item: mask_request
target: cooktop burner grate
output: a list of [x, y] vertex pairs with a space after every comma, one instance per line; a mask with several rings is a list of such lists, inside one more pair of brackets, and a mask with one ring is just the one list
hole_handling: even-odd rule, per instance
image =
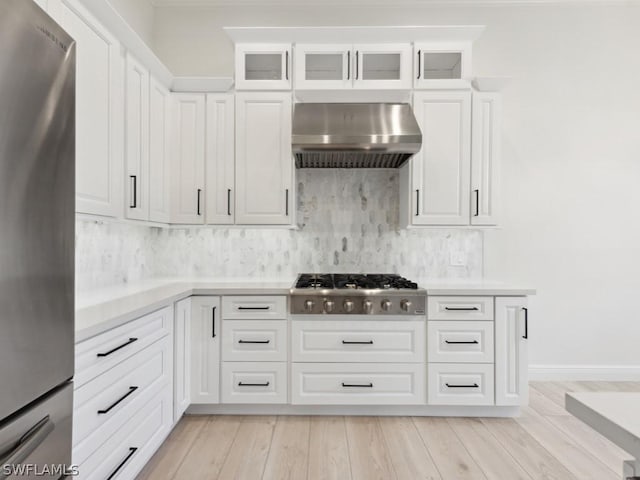
[[414, 290], [418, 289], [418, 285], [397, 274], [301, 274], [296, 283], [295, 288], [300, 289], [351, 289], [355, 290], [370, 289], [383, 289], [387, 290], [396, 289], [409, 289]]

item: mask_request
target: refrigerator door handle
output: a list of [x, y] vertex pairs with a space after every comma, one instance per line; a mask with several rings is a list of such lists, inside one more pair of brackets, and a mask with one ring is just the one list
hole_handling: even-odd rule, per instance
[[[55, 429], [55, 425], [48, 415], [43, 418], [21, 437], [18, 440], [15, 448], [8, 452], [0, 453], [4, 457], [0, 459], [2, 467], [17, 465], [23, 462], [38, 446], [42, 444], [49, 434]], [[5, 473], [5, 468], [0, 469], [0, 479], [3, 480], [9, 477]]]

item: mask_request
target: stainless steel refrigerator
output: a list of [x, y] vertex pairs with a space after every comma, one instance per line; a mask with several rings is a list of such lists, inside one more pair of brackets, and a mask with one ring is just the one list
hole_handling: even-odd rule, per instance
[[52, 19], [31, 0], [0, 0], [0, 478], [61, 478], [59, 466], [71, 464], [72, 380], [74, 368], [74, 258], [75, 136], [75, 42]]

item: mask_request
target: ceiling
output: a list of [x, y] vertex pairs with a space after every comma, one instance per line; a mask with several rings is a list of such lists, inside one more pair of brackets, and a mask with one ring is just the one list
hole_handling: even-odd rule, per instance
[[148, 0], [156, 7], [176, 6], [181, 7], [224, 6], [344, 6], [396, 6], [400, 5], [407, 6], [477, 6], [500, 5], [625, 5], [640, 4], [640, 0]]

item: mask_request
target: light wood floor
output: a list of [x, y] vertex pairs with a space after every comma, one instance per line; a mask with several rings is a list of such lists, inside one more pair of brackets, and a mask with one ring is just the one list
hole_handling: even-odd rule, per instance
[[622, 463], [628, 455], [565, 411], [563, 404], [565, 391], [640, 391], [640, 382], [532, 382], [530, 392], [530, 405], [524, 409], [521, 417], [513, 419], [432, 418], [416, 417], [311, 417], [273, 416], [188, 416], [183, 418], [138, 478], [155, 480], [262, 479], [285, 480], [349, 480], [485, 479], [506, 480], [529, 479], [570, 479], [617, 480], [621, 479]]

